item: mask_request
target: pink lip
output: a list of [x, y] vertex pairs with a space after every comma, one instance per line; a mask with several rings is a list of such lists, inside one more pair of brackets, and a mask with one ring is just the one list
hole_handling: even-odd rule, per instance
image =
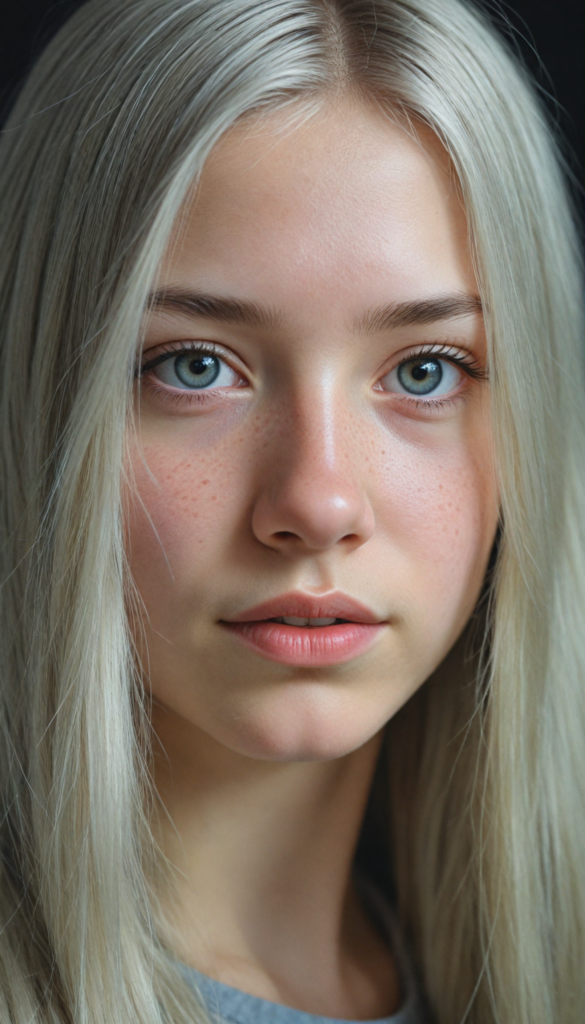
[[[337, 593], [319, 597], [298, 593], [291, 593], [252, 607], [230, 621], [223, 621], [222, 625], [252, 650], [276, 662], [301, 667], [314, 667], [340, 664], [350, 660], [368, 649], [382, 630], [384, 623], [370, 610], [346, 595]], [[349, 621], [329, 626], [319, 627], [292, 626], [268, 620], [288, 616], [315, 618], [341, 618]]]

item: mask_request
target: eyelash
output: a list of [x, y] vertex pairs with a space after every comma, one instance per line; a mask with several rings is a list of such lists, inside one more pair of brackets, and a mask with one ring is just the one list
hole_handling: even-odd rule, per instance
[[137, 370], [136, 377], [142, 377], [151, 370], [174, 355], [179, 355], [184, 352], [195, 351], [208, 355], [216, 356], [228, 360], [228, 354], [220, 347], [213, 342], [197, 343], [170, 342], [157, 347], [156, 355], [144, 361]]
[[[463, 353], [448, 342], [436, 342], [412, 347], [383, 376], [407, 362], [411, 359], [431, 355], [438, 357], [454, 365], [475, 382], [487, 381], [489, 377], [487, 369], [467, 352]], [[439, 399], [429, 398], [425, 399], [402, 393], [394, 393], [401, 401], [409, 404], [411, 408], [428, 412], [443, 411], [464, 396], [458, 393], [445, 396]]]
[[[381, 376], [386, 375], [394, 369], [414, 358], [430, 355], [439, 357], [455, 365], [474, 381], [486, 381], [488, 377], [487, 370], [468, 353], [463, 353], [448, 343], [433, 343], [413, 347], [402, 355], [401, 359]], [[142, 381], [151, 370], [173, 356], [184, 352], [195, 351], [220, 358], [230, 365], [229, 353], [213, 342], [195, 343], [170, 342], [159, 347], [155, 356], [144, 361], [136, 371], [135, 377]], [[185, 401], [203, 403], [214, 394], [214, 390], [175, 392], [164, 386], [159, 386], [148, 380], [148, 385], [151, 392], [167, 401], [172, 401], [177, 404]], [[407, 402], [414, 408], [427, 411], [442, 410], [454, 402], [458, 395], [448, 395], [440, 399], [423, 399], [403, 393], [394, 393], [403, 401]], [[235, 373], [239, 372], [232, 366]]]

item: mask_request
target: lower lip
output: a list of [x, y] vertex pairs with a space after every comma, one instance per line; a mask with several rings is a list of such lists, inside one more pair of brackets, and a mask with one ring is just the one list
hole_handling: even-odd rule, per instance
[[221, 623], [249, 648], [275, 662], [300, 667], [328, 666], [347, 662], [364, 652], [371, 646], [383, 628], [383, 624], [365, 624], [352, 622], [324, 627], [304, 628], [266, 620], [253, 622]]

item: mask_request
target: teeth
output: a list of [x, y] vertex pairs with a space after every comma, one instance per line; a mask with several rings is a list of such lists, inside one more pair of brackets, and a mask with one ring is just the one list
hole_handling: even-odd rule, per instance
[[289, 616], [276, 618], [276, 621], [283, 624], [300, 627], [320, 627], [333, 625], [338, 620], [335, 618], [316, 618]]

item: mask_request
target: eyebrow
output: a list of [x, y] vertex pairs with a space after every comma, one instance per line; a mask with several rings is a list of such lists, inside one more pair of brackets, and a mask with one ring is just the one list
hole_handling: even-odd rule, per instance
[[[275, 309], [252, 301], [187, 291], [182, 289], [168, 287], [152, 293], [149, 299], [149, 309], [154, 310], [170, 311], [193, 317], [199, 317], [218, 322], [238, 323], [246, 326], [276, 330], [282, 324], [282, 317]], [[357, 321], [356, 328], [359, 333], [369, 334], [400, 327], [428, 324], [482, 313], [482, 303], [478, 296], [463, 294], [454, 294], [425, 299], [402, 302], [395, 302], [369, 310]]]
[[173, 311], [192, 317], [199, 317], [218, 322], [237, 323], [252, 327], [277, 329], [281, 321], [280, 315], [272, 308], [252, 301], [201, 293], [190, 292], [175, 288], [168, 288], [153, 292], [149, 298], [149, 309]]
[[456, 294], [421, 300], [393, 303], [373, 309], [365, 314], [358, 323], [358, 330], [364, 333], [373, 333], [399, 327], [428, 324], [482, 313], [482, 303], [478, 296], [462, 294]]

